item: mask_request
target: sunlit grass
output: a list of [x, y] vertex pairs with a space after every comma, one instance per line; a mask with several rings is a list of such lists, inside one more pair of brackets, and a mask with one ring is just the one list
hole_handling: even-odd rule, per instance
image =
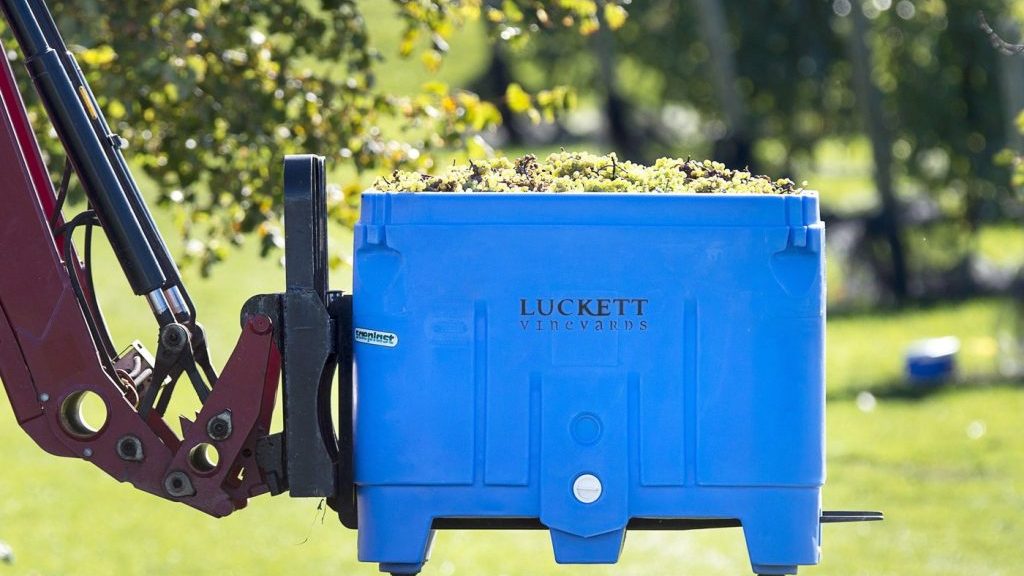
[[[1024, 527], [1019, 512], [1024, 505], [1024, 435], [1019, 434], [1019, 415], [1024, 412], [1024, 390], [1014, 386], [964, 385], [914, 400], [891, 394], [893, 382], [899, 380], [903, 347], [915, 338], [953, 334], [963, 339], [963, 372], [975, 376], [992, 371], [995, 360], [991, 334], [1005, 305], [999, 301], [978, 301], [945, 308], [833, 318], [828, 325], [828, 379], [831, 398], [828, 413], [829, 481], [824, 498], [827, 509], [883, 509], [889, 518], [882, 524], [825, 526], [823, 565], [807, 574], [893, 574], [910, 575], [1015, 574], [1024, 569], [1024, 558], [1018, 541]], [[41, 452], [8, 416], [0, 420], [0, 442], [4, 446], [5, 468], [0, 474], [0, 536], [15, 548], [17, 564], [0, 570], [11, 574], [216, 573], [239, 574], [375, 574], [377, 568], [355, 562], [355, 533], [343, 529], [329, 512], [321, 523], [314, 500], [260, 497], [247, 509], [221, 521], [121, 486], [84, 462], [53, 458]], [[554, 565], [546, 533], [441, 533], [424, 574], [591, 575], [743, 574], [749, 572], [741, 531], [732, 529], [697, 533], [632, 533], [619, 566], [571, 567]], [[219, 359], [233, 346], [239, 305], [254, 292], [281, 289], [283, 275], [275, 260], [260, 260], [251, 248], [225, 263], [211, 280], [189, 277]], [[113, 297], [119, 273], [100, 275], [100, 283], [114, 331], [122, 340], [152, 330], [136, 298]], [[856, 403], [858, 393], [874, 393], [875, 403]], [[335, 271], [338, 286], [345, 285], [346, 270]], [[339, 246], [349, 245], [343, 234], [334, 234]]]
[[977, 239], [979, 254], [994, 264], [1004, 268], [1016, 269], [1024, 264], [1024, 229], [1020, 225], [1010, 224], [987, 226], [980, 231]]
[[[1008, 309], [1003, 301], [983, 300], [940, 308], [834, 317], [828, 327], [828, 430], [829, 478], [823, 501], [828, 509], [883, 509], [888, 515], [884, 524], [825, 526], [823, 565], [801, 573], [855, 575], [1014, 575], [1024, 572], [1024, 516], [1024, 439], [1019, 422], [1024, 410], [1024, 390], [1014, 385], [994, 385], [989, 377], [996, 365], [995, 331]], [[355, 534], [342, 528], [328, 511], [322, 522], [316, 500], [260, 497], [234, 516], [219, 521], [118, 484], [87, 463], [51, 457], [40, 451], [18, 427], [0, 397], [0, 436], [5, 466], [0, 472], [0, 538], [12, 545], [18, 558], [13, 566], [0, 565], [0, 574], [320, 574], [375, 575], [376, 567], [356, 563]], [[629, 534], [621, 564], [610, 567], [555, 566], [546, 533], [441, 533], [437, 539], [427, 575], [733, 575], [750, 573], [741, 532], [735, 529], [705, 532]], [[208, 280], [187, 269], [186, 276], [209, 333], [217, 364], [223, 363], [238, 333], [238, 311], [249, 295], [282, 290], [285, 278], [276, 258], [260, 259], [254, 241], [222, 264]], [[821, 192], [823, 204], [838, 211], [856, 212], [876, 206], [864, 145], [828, 145], [799, 176]], [[962, 340], [961, 369], [973, 381], [912, 400], [898, 393], [903, 350], [914, 339], [952, 334]], [[138, 337], [153, 350], [154, 329], [144, 302], [130, 295], [108, 251], [101, 249], [97, 259], [99, 290], [114, 334], [121, 346]], [[485, 60], [480, 29], [471, 29], [451, 42], [459, 56], [446, 63], [442, 77], [454, 84], [467, 81]], [[999, 263], [1012, 264], [1024, 253], [1024, 236], [1008, 226], [982, 232], [980, 251]], [[396, 90], [413, 90], [430, 77], [417, 61], [381, 67], [381, 83]], [[379, 45], [396, 63], [397, 29], [381, 24], [393, 3], [363, 1]], [[340, 254], [350, 248], [350, 233], [335, 227], [331, 241]], [[350, 287], [350, 271], [344, 266], [331, 271], [335, 288]], [[174, 250], [178, 250], [166, 213], [157, 217]], [[601, 152], [598, 146], [584, 143], [571, 146]], [[528, 150], [541, 156], [559, 147]], [[336, 171], [334, 182], [352, 176]], [[185, 397], [175, 407], [191, 405]]]

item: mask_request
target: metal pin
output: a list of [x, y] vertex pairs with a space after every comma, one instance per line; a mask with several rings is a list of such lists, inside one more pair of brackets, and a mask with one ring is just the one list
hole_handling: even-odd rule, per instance
[[149, 292], [146, 296], [154, 315], [159, 316], [167, 312], [169, 308], [168, 302], [163, 292], [159, 289]]
[[178, 287], [174, 286], [164, 291], [164, 294], [173, 314], [182, 321], [190, 319], [190, 311]]

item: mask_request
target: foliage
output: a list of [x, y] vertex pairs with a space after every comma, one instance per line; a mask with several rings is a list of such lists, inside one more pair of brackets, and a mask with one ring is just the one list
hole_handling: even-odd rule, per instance
[[[1001, 165], [1010, 167], [1012, 171], [1011, 180], [1011, 184], [1017, 191], [1024, 191], [1024, 151], [1019, 151], [1008, 148], [1000, 152], [997, 156], [997, 160]], [[1019, 132], [1024, 135], [1024, 111], [1017, 118], [1015, 123]]]
[[[829, 135], [853, 132], [856, 128], [848, 66], [845, 62], [842, 42], [829, 28], [832, 11], [830, 3], [789, 0], [774, 0], [753, 3], [740, 0], [722, 0], [729, 23], [732, 44], [737, 50], [738, 90], [756, 121], [756, 137], [782, 141], [790, 154], [808, 150], [816, 142]], [[720, 101], [712, 81], [714, 71], [694, 1], [652, 0], [630, 6], [630, 19], [614, 34], [621, 93], [639, 105], [660, 106], [669, 103], [690, 107], [701, 114], [706, 134], [713, 139], [725, 132]], [[525, 62], [534, 62], [545, 83], [557, 78], [583, 91], [602, 82], [598, 65], [584, 56], [594, 49], [583, 39], [564, 35], [540, 37], [528, 47]], [[529, 64], [519, 66], [519, 73], [530, 76]]]
[[[882, 523], [823, 526], [823, 563], [806, 574], [860, 574], [914, 576], [1010, 575], [1024, 572], [1024, 548], [1020, 547], [1024, 440], [1019, 423], [1024, 401], [1021, 388], [989, 382], [951, 387], [917, 400], [885, 393], [885, 383], [899, 380], [904, 346], [924, 335], [955, 334], [964, 343], [959, 366], [966, 375], [993, 370], [991, 332], [1003, 308], [998, 301], [975, 301], [921, 310], [830, 317], [828, 327], [828, 480], [823, 493], [825, 509], [883, 509], [887, 519]], [[245, 509], [218, 520], [115, 482], [78, 459], [56, 458], [35, 446], [5, 408], [0, 409], [0, 441], [4, 445], [5, 467], [0, 473], [2, 538], [14, 548], [18, 559], [4, 574], [115, 574], [127, 571], [161, 576], [183, 574], [378, 574], [375, 566], [356, 563], [356, 532], [342, 528], [334, 515], [321, 516], [315, 499], [260, 496]], [[479, 574], [590, 576], [685, 574], [751, 574], [742, 531], [738, 528], [687, 532], [630, 532], [620, 564], [607, 566], [554, 566], [549, 535], [542, 531], [439, 531], [434, 554], [423, 576]], [[208, 329], [214, 350], [230, 350], [237, 332], [237, 310], [249, 293], [278, 290], [274, 265], [247, 252], [223, 264], [234, 272], [190, 283], [197, 300], [224, 304], [206, 308]], [[109, 319], [120, 341], [138, 334], [136, 318], [115, 305]], [[98, 275], [100, 295], [117, 293], [120, 280], [111, 275]], [[238, 290], [238, 281], [260, 285]], [[145, 532], [147, 545], [133, 545]], [[8, 403], [0, 386], [0, 406]]]
[[[991, 14], [1010, 14], [1010, 7], [1023, 5], [1011, 0], [931, 0], [923, 1], [829, 0], [770, 0], [763, 2], [721, 0], [727, 17], [731, 43], [735, 49], [739, 91], [747, 106], [753, 137], [773, 143], [772, 172], [787, 172], [794, 160], [810, 157], [811, 150], [827, 138], [852, 137], [862, 132], [848, 53], [851, 10], [862, 10], [868, 20], [873, 80], [883, 94], [886, 123], [893, 133], [898, 173], [918, 179], [929, 192], [951, 196], [956, 213], [970, 222], [982, 217], [982, 209], [1006, 189], [993, 183], [1005, 181], [1005, 174], [992, 158], [1005, 144], [1008, 121], [1003, 101], [1000, 58], [978, 26], [977, 12], [980, 8]], [[621, 91], [636, 103], [654, 106], [675, 103], [700, 112], [705, 133], [713, 139], [725, 133], [721, 104], [712, 82], [711, 57], [700, 30], [696, 1], [652, 0], [630, 6], [630, 18], [615, 35]], [[581, 89], [601, 82], [598, 66], [582, 57], [593, 50], [584, 40], [563, 35], [538, 38], [527, 50], [535, 64], [518, 66], [523, 77], [538, 69], [545, 83], [557, 78]]]
[[[207, 269], [224, 256], [228, 245], [241, 243], [246, 233], [257, 232], [266, 250], [281, 244], [279, 167], [285, 153], [318, 152], [362, 171], [389, 171], [397, 168], [432, 169], [431, 152], [456, 147], [477, 158], [490, 152], [480, 134], [502, 120], [493, 103], [483, 101], [475, 94], [432, 81], [417, 94], [389, 94], [375, 87], [375, 76], [385, 58], [373, 46], [359, 4], [354, 0], [150, 0], [122, 3], [56, 0], [50, 5], [113, 127], [132, 145], [129, 153], [160, 186], [157, 203], [177, 205], [187, 256]], [[481, 0], [393, 0], [404, 27], [401, 56], [418, 55], [428, 69], [437, 70], [447, 52], [447, 38], [464, 23], [482, 15]], [[518, 27], [529, 15], [548, 14], [574, 30], [588, 33], [596, 10], [616, 4], [615, 0], [552, 0], [548, 2], [511, 0], [487, 11], [487, 17], [517, 28], [517, 38], [535, 26]], [[331, 215], [342, 222], [352, 223], [358, 187], [331, 190]], [[529, 96], [525, 112], [550, 115], [572, 103], [563, 91]], [[41, 109], [35, 107], [36, 126], [40, 126]]]
[[1006, 181], [1006, 173], [992, 160], [1010, 136], [1007, 129], [1013, 122], [1002, 102], [1005, 80], [1000, 79], [1002, 55], [991, 47], [988, 37], [979, 28], [978, 9], [993, 14], [1008, 14], [1012, 3], [1006, 0], [967, 1], [963, 0], [936, 1], [912, 3], [913, 10], [897, 5], [891, 10], [879, 13], [872, 26], [872, 41], [876, 57], [875, 81], [886, 96], [888, 117], [897, 137], [893, 151], [908, 173], [919, 179], [931, 190], [947, 189], [956, 193], [958, 215], [973, 226], [984, 216], [983, 210], [1007, 190], [996, 183]]
[[[831, 3], [785, 0], [752, 3], [739, 0], [724, 0], [724, 6], [732, 43], [736, 50], [737, 89], [755, 123], [753, 130], [755, 137], [783, 142], [789, 156], [807, 151], [824, 137], [855, 131], [856, 126], [849, 69], [841, 40], [830, 29]], [[622, 49], [634, 66], [642, 66], [645, 76], [662, 69], [664, 76], [655, 98], [678, 102], [694, 107], [711, 120], [704, 128], [710, 137], [718, 137], [727, 129], [722, 120], [719, 98], [711, 81], [713, 65], [700, 28], [695, 2], [673, 2], [660, 0], [647, 3], [643, 12], [635, 8], [633, 22], [622, 31]]]
[[774, 181], [765, 176], [752, 175], [749, 171], [731, 170], [720, 163], [708, 160], [700, 161], [664, 158], [657, 160], [653, 166], [645, 166], [627, 161], [619, 161], [614, 153], [602, 156], [583, 152], [561, 152], [549, 155], [543, 162], [529, 154], [514, 161], [504, 157], [452, 167], [437, 176], [413, 172], [394, 172], [390, 178], [380, 177], [373, 186], [380, 191], [407, 192], [606, 192], [647, 192], [689, 194], [725, 193], [732, 194], [798, 194], [803, 190], [787, 179]]

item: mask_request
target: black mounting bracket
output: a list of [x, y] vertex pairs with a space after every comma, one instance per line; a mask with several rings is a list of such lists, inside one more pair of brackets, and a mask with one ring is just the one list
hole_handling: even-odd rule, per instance
[[[352, 469], [353, 408], [351, 296], [328, 288], [326, 212], [326, 184], [323, 158], [317, 155], [287, 156], [284, 165], [286, 291], [282, 293], [253, 296], [243, 307], [242, 320], [253, 313], [265, 314], [273, 320], [278, 347], [282, 355], [284, 432], [261, 440], [257, 452], [259, 464], [274, 494], [287, 490], [292, 497], [324, 497], [339, 514], [344, 525], [351, 528], [356, 527], [355, 494]], [[333, 422], [330, 401], [336, 372], [338, 386], [339, 422]]]

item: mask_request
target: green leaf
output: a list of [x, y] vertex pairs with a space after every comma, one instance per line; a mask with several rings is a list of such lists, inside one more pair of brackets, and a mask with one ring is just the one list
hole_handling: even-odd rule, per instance
[[426, 68], [428, 70], [433, 73], [437, 72], [440, 68], [443, 62], [443, 57], [441, 53], [435, 50], [430, 50], [422, 52], [421, 56], [421, 61]]
[[506, 91], [506, 102], [510, 110], [514, 113], [523, 113], [532, 108], [532, 103], [530, 95], [517, 83], [510, 83]]
[[440, 96], [448, 94], [449, 90], [448, 84], [438, 81], [432, 81], [422, 84], [422, 90], [426, 93]]
[[78, 55], [77, 59], [83, 64], [90, 66], [98, 67], [109, 64], [117, 58], [117, 54], [111, 46], [105, 44], [89, 49], [85, 50]]
[[[365, 186], [367, 176], [407, 169], [431, 170], [436, 161], [431, 155], [447, 149], [482, 159], [493, 152], [478, 135], [503, 121], [497, 107], [473, 93], [433, 81], [407, 93], [390, 93], [377, 78], [382, 66], [393, 67], [398, 75], [417, 62], [385, 59], [375, 45], [363, 10], [368, 3], [352, 0], [249, 0], [241, 3], [222, 0], [141, 0], [119, 3], [116, 10], [101, 10], [92, 2], [50, 1], [58, 26], [76, 40], [77, 56], [113, 125], [131, 143], [134, 160], [159, 187], [157, 200], [174, 212], [174, 225], [192, 248], [185, 260], [208, 271], [248, 234], [279, 238], [281, 207], [279, 164], [284, 155], [314, 150], [331, 156], [332, 169], [362, 176], [350, 179], [357, 192]], [[557, 24], [564, 16], [581, 23], [599, 14], [594, 0], [504, 0], [488, 3], [478, 0], [391, 0], [394, 20], [377, 29], [393, 33], [393, 52], [420, 60], [429, 71], [439, 70], [452, 35], [470, 19], [491, 19], [493, 29], [514, 28], [516, 42], [534, 34], [534, 13]], [[511, 109], [534, 119], [549, 119], [561, 109], [565, 93], [556, 89], [545, 93], [543, 110], [535, 108], [534, 98], [519, 85], [512, 85], [504, 96]], [[358, 194], [348, 190], [342, 199], [330, 204], [329, 217], [347, 227], [358, 218]], [[59, 141], [42, 139], [48, 153], [59, 155]], [[39, 103], [31, 103], [33, 118], [44, 117]], [[276, 251], [276, 240], [267, 243], [268, 252]], [[0, 20], [0, 35], [7, 32]]]
[[608, 3], [604, 7], [604, 20], [610, 30], [617, 30], [623, 26], [627, 20], [628, 14], [625, 8], [621, 5]]
[[522, 12], [513, 0], [506, 0], [503, 2], [502, 9], [506, 19], [511, 22], [520, 22], [523, 20], [524, 16]]

